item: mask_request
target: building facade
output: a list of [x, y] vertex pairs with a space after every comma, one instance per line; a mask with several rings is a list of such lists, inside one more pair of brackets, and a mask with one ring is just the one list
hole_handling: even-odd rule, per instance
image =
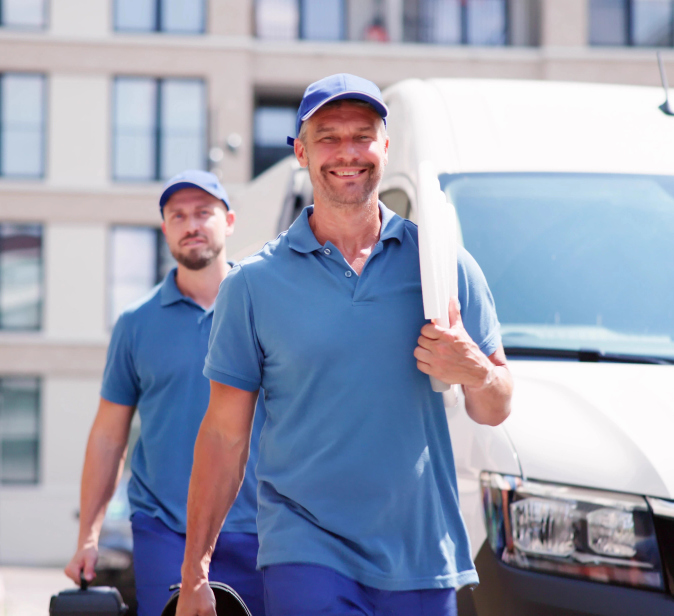
[[[660, 81], [653, 47], [660, 46], [674, 76], [674, 2], [666, 0], [0, 0], [0, 564], [62, 564], [70, 557], [76, 542], [79, 481], [86, 439], [95, 413], [110, 328], [121, 308], [150, 289], [172, 265], [160, 235], [157, 199], [163, 181], [182, 168], [211, 168], [233, 192], [291, 151], [284, 139], [293, 130], [295, 108], [307, 83], [332, 73], [349, 71], [376, 81], [382, 88], [406, 77], [473, 77], [568, 80], [655, 85]], [[250, 246], [233, 236], [233, 254], [241, 257]]]

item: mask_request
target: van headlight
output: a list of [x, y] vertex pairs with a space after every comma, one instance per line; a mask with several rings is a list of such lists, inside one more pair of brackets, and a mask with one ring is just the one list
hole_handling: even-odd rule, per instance
[[484, 471], [480, 476], [488, 540], [495, 554], [506, 564], [524, 569], [572, 576], [600, 582], [613, 583], [664, 590], [662, 569], [652, 517], [645, 499], [638, 496], [543, 483]]

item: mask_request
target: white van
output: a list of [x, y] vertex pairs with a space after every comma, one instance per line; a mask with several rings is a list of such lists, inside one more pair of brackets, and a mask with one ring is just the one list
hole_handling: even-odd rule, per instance
[[[460, 616], [627, 616], [674, 615], [674, 119], [658, 109], [665, 96], [661, 89], [566, 83], [437, 79], [403, 81], [383, 93], [389, 109], [390, 158], [380, 198], [400, 215], [416, 220], [417, 164], [430, 159], [438, 171], [441, 187], [456, 206], [462, 243], [481, 265], [493, 292], [515, 387], [512, 416], [498, 428], [477, 425], [468, 418], [462, 405], [446, 408], [456, 461], [461, 504], [482, 584], [459, 592]], [[284, 229], [312, 196], [306, 173], [296, 171], [279, 224]]]

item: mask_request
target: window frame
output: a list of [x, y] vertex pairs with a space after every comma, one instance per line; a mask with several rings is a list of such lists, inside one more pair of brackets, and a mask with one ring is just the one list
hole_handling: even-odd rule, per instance
[[116, 282], [114, 274], [113, 239], [114, 234], [117, 229], [135, 229], [139, 228], [149, 230], [153, 232], [155, 242], [154, 249], [154, 267], [155, 281], [152, 287], [147, 292], [162, 282], [169, 270], [163, 273], [162, 268], [163, 247], [162, 243], [167, 244], [162, 229], [160, 226], [136, 224], [113, 224], [108, 228], [107, 245], [106, 270], [106, 325], [109, 331], [113, 328], [119, 316], [115, 314], [115, 296], [114, 286]]
[[153, 0], [155, 18], [152, 30], [120, 28], [117, 23], [116, 9], [118, 0], [113, 0], [110, 4], [112, 13], [111, 20], [114, 33], [131, 34], [161, 34], [183, 36], [197, 36], [207, 34], [208, 15], [209, 7], [209, 0], [198, 0], [203, 6], [202, 17], [199, 30], [166, 30], [162, 29], [162, 13], [163, 5], [166, 0]]
[[[204, 105], [203, 114], [204, 124], [203, 131], [204, 149], [200, 166], [203, 170], [208, 170], [210, 143], [210, 126], [211, 120], [208, 102], [208, 81], [201, 77], [157, 77], [141, 75], [115, 75], [113, 79], [113, 86], [111, 90], [112, 99], [110, 105], [111, 110], [110, 123], [111, 136], [110, 143], [110, 177], [113, 182], [135, 184], [167, 181], [162, 176], [162, 149], [163, 141], [162, 136], [163, 132], [161, 123], [163, 91], [162, 84], [166, 82], [178, 82], [182, 81], [199, 82], [202, 86], [204, 98]], [[152, 177], [139, 179], [119, 176], [116, 169], [117, 136], [116, 109], [116, 90], [118, 81], [127, 79], [150, 80], [155, 83], [156, 93], [153, 122], [153, 139], [154, 149]]]
[[[668, 49], [674, 47], [674, 0], [668, 0], [670, 5], [671, 13], [669, 28], [669, 41], [667, 45], [656, 45], [639, 43], [635, 41], [633, 30], [636, 0], [623, 0], [623, 5], [622, 10], [624, 11], [625, 25], [623, 35], [624, 42], [615, 44], [597, 43], [593, 43], [590, 38], [591, 28], [591, 21], [588, 25], [588, 46], [593, 47], [618, 48], [625, 47], [630, 47], [650, 49], [655, 49], [659, 48]], [[588, 12], [588, 19], [592, 20], [592, 13], [590, 9]]]
[[[3, 327], [3, 315], [0, 308], [0, 333], [11, 332], [23, 332], [28, 333], [39, 332], [43, 331], [44, 321], [45, 283], [44, 235], [44, 225], [41, 223], [29, 223], [14, 222], [10, 223], [0, 223], [0, 255], [2, 255], [3, 245], [5, 238], [1, 232], [4, 225], [9, 224], [18, 226], [23, 225], [40, 226], [39, 267], [39, 299], [37, 305], [37, 326], [25, 328], [7, 327]], [[2, 271], [0, 268], [0, 299], [2, 296], [3, 289], [2, 280]]]
[[[45, 73], [34, 71], [13, 71], [0, 71], [0, 180], [39, 181], [46, 179], [47, 165], [47, 136], [49, 131], [48, 120], [48, 110], [49, 96], [48, 87], [49, 83]], [[1, 146], [4, 129], [2, 118], [4, 99], [4, 78], [9, 75], [20, 76], [32, 76], [41, 78], [42, 90], [40, 103], [41, 107], [41, 128], [40, 143], [41, 147], [40, 164], [40, 170], [38, 174], [34, 175], [21, 174], [17, 175], [13, 174], [9, 175], [5, 174], [4, 169], [3, 151]]]
[[668, 36], [669, 40], [667, 45], [656, 45], [639, 43], [635, 41], [633, 29], [635, 18], [635, 6], [636, 0], [627, 0], [628, 7], [627, 10], [626, 22], [628, 46], [642, 48], [669, 48], [674, 47], [674, 0], [669, 0], [670, 16]]
[[3, 22], [4, 6], [7, 0], [0, 0], [0, 28], [4, 28], [12, 30], [27, 31], [31, 31], [35, 32], [42, 31], [46, 31], [49, 27], [49, 18], [50, 14], [49, 9], [49, 0], [40, 0], [42, 4], [42, 23], [40, 26], [36, 26], [24, 24], [17, 24], [19, 25], [11, 24], [8, 25]]
[[342, 6], [342, 22], [340, 25], [340, 38], [336, 39], [327, 39], [307, 38], [304, 34], [304, 29], [306, 22], [306, 17], [304, 7], [305, 2], [312, 2], [316, 0], [296, 0], [298, 9], [298, 25], [297, 40], [302, 40], [318, 42], [337, 42], [348, 41], [349, 7], [349, 2], [346, 0], [338, 0]]
[[336, 39], [330, 39], [308, 38], [303, 35], [306, 22], [306, 17], [304, 7], [304, 1], [312, 2], [317, 0], [294, 0], [297, 13], [297, 27], [293, 37], [289, 38], [281, 37], [277, 38], [260, 36], [258, 26], [259, 22], [258, 5], [257, 1], [254, 2], [254, 13], [255, 37], [262, 40], [291, 40], [300, 41], [298, 40], [317, 42], [340, 42], [352, 40], [349, 37], [349, 0], [337, 0], [341, 3], [343, 16], [340, 31], [340, 38]]
[[[255, 122], [257, 110], [261, 108], [283, 108], [292, 109], [295, 116], [301, 102], [299, 98], [285, 97], [274, 97], [261, 95], [257, 95], [254, 100], [253, 115], [253, 129], [251, 161], [252, 178], [257, 177], [266, 171], [272, 166], [287, 156], [293, 155], [293, 148], [284, 143], [277, 146], [259, 146], [255, 136], [256, 129]], [[259, 147], [270, 151], [277, 148], [279, 153], [283, 150], [287, 150], [287, 154], [278, 158], [275, 162], [261, 169], [258, 159]], [[292, 134], [294, 134], [294, 126]]]
[[35, 382], [36, 401], [35, 416], [36, 425], [35, 444], [35, 473], [33, 481], [9, 481], [5, 480], [2, 465], [3, 448], [5, 439], [0, 432], [0, 489], [7, 489], [23, 487], [32, 487], [41, 485], [43, 471], [42, 466], [43, 412], [43, 380], [41, 376], [37, 375], [4, 374], [0, 376], [0, 397], [4, 393], [4, 381], [14, 379], [29, 379]]
[[[512, 19], [511, 0], [502, 0], [504, 8], [504, 43], [491, 45], [474, 43], [469, 40], [470, 25], [469, 8], [468, 4], [471, 0], [460, 0], [460, 41], [456, 43], [446, 43], [422, 40], [421, 12], [421, 4], [425, 0], [412, 0], [412, 10], [410, 10], [408, 3], [404, 1], [403, 18], [403, 42], [451, 47], [463, 46], [507, 48], [512, 45]], [[407, 24], [408, 20], [413, 20], [413, 24]]]

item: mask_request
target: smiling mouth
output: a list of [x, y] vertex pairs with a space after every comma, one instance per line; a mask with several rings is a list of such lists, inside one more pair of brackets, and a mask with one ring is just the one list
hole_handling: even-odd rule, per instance
[[362, 169], [358, 170], [336, 171], [330, 171], [331, 174], [339, 178], [343, 178], [348, 179], [354, 178], [366, 173], [366, 169]]

